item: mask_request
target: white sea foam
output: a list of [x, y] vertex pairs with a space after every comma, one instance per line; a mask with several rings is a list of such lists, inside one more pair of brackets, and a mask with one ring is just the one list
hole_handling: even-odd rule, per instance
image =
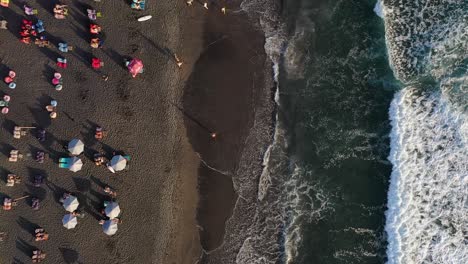
[[[388, 240], [387, 255], [389, 264], [424, 263], [468, 263], [468, 245], [466, 240], [468, 233], [468, 145], [467, 105], [468, 97], [467, 85], [468, 17], [466, 0], [443, 0], [439, 1], [419, 0], [404, 5], [395, 0], [386, 0], [385, 7], [386, 40], [391, 65], [397, 77], [409, 85], [395, 96], [390, 111], [390, 117], [392, 124], [390, 160], [393, 166], [388, 196], [388, 210], [386, 214], [386, 229]], [[429, 86], [423, 82], [428, 79], [436, 83]]]
[[378, 0], [375, 6], [373, 11], [377, 14], [376, 15], [382, 18], [384, 18], [384, 7], [382, 1], [383, 0]]
[[395, 96], [390, 111], [390, 116], [392, 124], [390, 160], [394, 167], [391, 177], [388, 199], [386, 230], [388, 237], [388, 264], [435, 263], [468, 263], [468, 247], [466, 240], [468, 229], [468, 130], [466, 113], [458, 109], [453, 109], [446, 95], [440, 92], [422, 93], [413, 88], [406, 88]]
[[[468, 30], [468, 19], [467, 4], [466, 0], [442, 0], [438, 1], [424, 0], [420, 0], [410, 1], [403, 4], [398, 0], [388, 0], [383, 2], [386, 34], [386, 40], [390, 62], [396, 76], [403, 82], [409, 82], [422, 75], [428, 74], [435, 69], [439, 69], [446, 73], [448, 68], [456, 66], [450, 58], [457, 58], [459, 55], [466, 56], [468, 48], [467, 32]], [[433, 75], [438, 78], [441, 74]]]

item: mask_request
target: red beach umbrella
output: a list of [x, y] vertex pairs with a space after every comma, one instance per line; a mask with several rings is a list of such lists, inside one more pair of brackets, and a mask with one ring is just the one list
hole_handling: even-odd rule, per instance
[[132, 75], [132, 77], [136, 77], [138, 73], [141, 73], [143, 69], [143, 63], [140, 59], [134, 58], [127, 66], [129, 71]]

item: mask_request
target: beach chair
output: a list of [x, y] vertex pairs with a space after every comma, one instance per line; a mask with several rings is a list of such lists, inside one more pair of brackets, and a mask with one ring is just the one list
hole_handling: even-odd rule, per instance
[[67, 43], [63, 42], [64, 43], [59, 43], [58, 46], [58, 48], [60, 51], [65, 53], [69, 51], [73, 51], [73, 46], [68, 45]]
[[8, 8], [9, 6], [9, 0], [0, 0], [0, 6]]
[[11, 198], [5, 197], [3, 203], [3, 210], [7, 211], [11, 210], [13, 206], [17, 206], [17, 200], [15, 200]]
[[20, 152], [17, 150], [11, 150], [10, 152], [9, 161], [12, 162], [16, 162], [19, 160], [17, 159], [22, 159], [23, 157], [23, 155], [18, 153]]
[[133, 0], [131, 4], [131, 8], [137, 10], [145, 10], [146, 2], [146, 0]]
[[97, 18], [101, 18], [102, 16], [101, 12], [99, 12], [95, 10], [91, 9], [87, 9], [88, 17], [91, 21], [95, 21]]
[[59, 163], [59, 168], [69, 169], [70, 167], [71, 166], [67, 163]]
[[22, 182], [21, 177], [14, 174], [8, 174], [7, 177], [7, 182], [6, 186], [11, 187], [12, 187], [16, 184], [18, 184]]
[[8, 233], [6, 232], [0, 232], [0, 242], [6, 241], [8, 236]]
[[27, 5], [24, 5], [24, 11], [26, 15], [36, 15], [38, 14], [38, 10], [31, 7]]

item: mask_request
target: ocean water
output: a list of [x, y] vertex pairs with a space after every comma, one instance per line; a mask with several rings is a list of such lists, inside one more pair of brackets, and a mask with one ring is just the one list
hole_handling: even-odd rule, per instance
[[387, 43], [392, 69], [403, 84], [401, 91], [396, 94], [390, 109], [390, 118], [392, 123], [390, 160], [393, 166], [388, 197], [388, 206], [385, 229], [388, 236], [387, 258], [389, 263], [468, 263], [468, 129], [467, 116], [468, 94], [468, 6], [467, 0], [413, 1], [404, 5], [399, 1], [388, 1], [383, 3]]
[[[393, 96], [400, 84], [393, 76], [386, 53], [384, 22], [374, 11], [375, 1], [296, 0], [292, 1], [283, 1], [281, 6], [273, 6], [273, 11], [281, 10], [279, 17], [272, 15], [268, 9], [257, 10], [267, 37], [265, 49], [275, 63], [274, 67], [278, 85], [275, 99], [278, 105], [275, 139], [265, 156], [264, 164], [265, 168], [260, 178], [256, 220], [252, 233], [244, 243], [237, 257], [237, 263], [382, 263], [385, 259], [386, 240], [384, 234], [385, 214], [388, 183], [392, 167], [388, 159], [390, 142], [389, 135], [391, 128], [388, 113]], [[258, 6], [267, 6], [264, 1], [243, 1], [244, 8], [252, 10]]]
[[264, 169], [258, 185], [258, 200], [253, 224], [237, 255], [236, 263], [393, 263], [468, 263], [468, 146], [467, 102], [468, 2], [464, 0], [378, 0], [288, 0], [284, 1], [244, 0], [242, 8], [258, 19], [266, 37], [265, 49], [272, 60], [277, 86], [275, 97], [277, 110], [274, 140], [264, 157]]

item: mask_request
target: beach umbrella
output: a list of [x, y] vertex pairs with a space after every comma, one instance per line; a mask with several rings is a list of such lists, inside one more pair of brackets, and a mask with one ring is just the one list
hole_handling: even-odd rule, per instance
[[117, 222], [112, 220], [106, 220], [103, 225], [103, 229], [104, 233], [110, 236], [114, 235], [117, 231], [118, 229]]
[[125, 169], [127, 163], [127, 159], [126, 159], [121, 155], [116, 155], [111, 159], [110, 166], [114, 171], [120, 171], [124, 169]]
[[77, 198], [77, 197], [70, 195], [63, 201], [63, 207], [64, 207], [66, 211], [71, 212], [75, 211], [78, 207], [79, 206], [79, 202]]
[[71, 157], [70, 160], [69, 164], [70, 164], [69, 170], [73, 172], [77, 172], [77, 171], [81, 170], [83, 163], [80, 158], [75, 157]]
[[132, 75], [132, 77], [136, 77], [137, 74], [141, 72], [143, 68], [143, 64], [141, 60], [139, 59], [134, 58], [128, 65], [127, 67], [129, 71]]
[[64, 216], [62, 220], [63, 226], [68, 229], [74, 229], [78, 222], [76, 217], [71, 214], [68, 214]]
[[77, 155], [81, 154], [84, 150], [84, 144], [81, 140], [77, 139], [74, 139], [70, 141], [68, 145], [68, 151], [73, 155]]
[[121, 211], [118, 203], [116, 202], [111, 202], [106, 206], [105, 211], [106, 216], [107, 216], [111, 219], [118, 217]]

